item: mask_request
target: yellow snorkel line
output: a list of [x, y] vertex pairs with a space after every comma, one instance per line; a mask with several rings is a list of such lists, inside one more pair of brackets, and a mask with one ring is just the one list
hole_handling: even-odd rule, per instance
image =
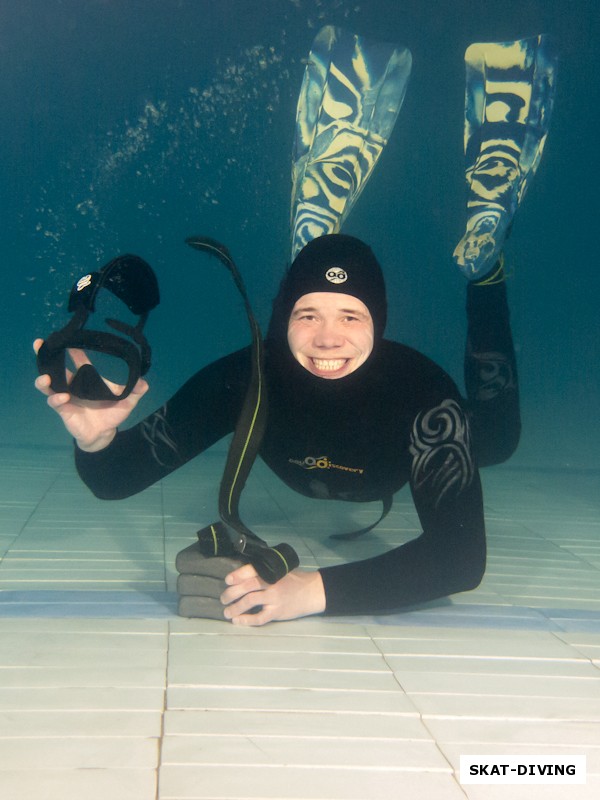
[[248, 447], [253, 435], [259, 411], [261, 406], [263, 381], [262, 364], [262, 359], [257, 357], [258, 385], [258, 391], [257, 398], [253, 414], [251, 423], [248, 430], [246, 438], [230, 488], [227, 501], [227, 509], [229, 514], [232, 514], [233, 496], [242, 465], [245, 459]]
[[221, 484], [219, 499], [219, 510], [223, 521], [237, 531], [254, 537], [239, 518], [237, 504], [243, 485], [252, 465], [262, 433], [259, 429], [258, 421], [264, 425], [265, 406], [263, 360], [263, 344], [260, 329], [254, 316], [242, 278], [228, 249], [221, 243], [208, 237], [193, 236], [186, 239], [186, 243], [195, 249], [210, 253], [215, 256], [228, 268], [243, 299], [252, 335], [252, 373], [240, 415], [229, 450]]

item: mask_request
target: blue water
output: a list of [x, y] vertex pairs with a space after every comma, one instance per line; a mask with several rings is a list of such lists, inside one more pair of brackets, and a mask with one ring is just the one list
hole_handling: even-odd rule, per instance
[[599, 214], [597, 141], [600, 9], [596, 0], [429, 0], [133, 0], [2, 0], [0, 7], [0, 126], [3, 310], [0, 443], [67, 444], [63, 431], [32, 387], [35, 371], [30, 342], [65, 323], [64, 305], [73, 277], [126, 250], [140, 254], [156, 268], [163, 298], [148, 327], [155, 357], [144, 414], [160, 403], [199, 366], [247, 342], [244, 314], [227, 274], [181, 244], [191, 232], [212, 235], [227, 243], [243, 270], [262, 325], [268, 321], [270, 302], [288, 258], [290, 161], [296, 99], [312, 37], [323, 23], [339, 24], [363, 35], [400, 42], [413, 50], [413, 74], [396, 129], [375, 174], [344, 229], [371, 243], [386, 270], [391, 309], [388, 333], [432, 356], [461, 383], [465, 284], [451, 263], [451, 254], [464, 229], [463, 135], [464, 49], [473, 41], [502, 41], [548, 31], [557, 37], [561, 59], [555, 115], [542, 164], [516, 221], [507, 254], [514, 271], [510, 292], [522, 387], [524, 434], [514, 464], [574, 469], [596, 469], [600, 435], [598, 412], [600, 392], [600, 276], [595, 245]]

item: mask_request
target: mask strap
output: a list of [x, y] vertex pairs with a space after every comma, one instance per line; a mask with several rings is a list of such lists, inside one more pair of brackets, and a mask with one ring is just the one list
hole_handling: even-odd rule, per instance
[[150, 313], [148, 311], [140, 316], [138, 323], [134, 327], [128, 324], [114, 319], [106, 319], [107, 324], [116, 330], [128, 336], [137, 344], [140, 349], [140, 375], [145, 375], [149, 369], [151, 364], [151, 348], [146, 338], [143, 334], [143, 329]]

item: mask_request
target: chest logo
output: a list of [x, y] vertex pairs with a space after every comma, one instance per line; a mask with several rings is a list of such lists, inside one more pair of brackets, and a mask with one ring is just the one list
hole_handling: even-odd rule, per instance
[[321, 469], [332, 470], [330, 469], [363, 475], [365, 469], [345, 466], [334, 463], [326, 456], [315, 457], [307, 456], [303, 460], [289, 458], [289, 463], [299, 466], [307, 470]]

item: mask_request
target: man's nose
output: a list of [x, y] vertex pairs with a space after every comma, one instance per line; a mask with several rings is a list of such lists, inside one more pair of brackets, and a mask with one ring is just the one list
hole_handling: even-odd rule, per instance
[[323, 349], [340, 347], [343, 343], [344, 339], [335, 324], [330, 322], [322, 322], [315, 334], [314, 342], [315, 346]]

